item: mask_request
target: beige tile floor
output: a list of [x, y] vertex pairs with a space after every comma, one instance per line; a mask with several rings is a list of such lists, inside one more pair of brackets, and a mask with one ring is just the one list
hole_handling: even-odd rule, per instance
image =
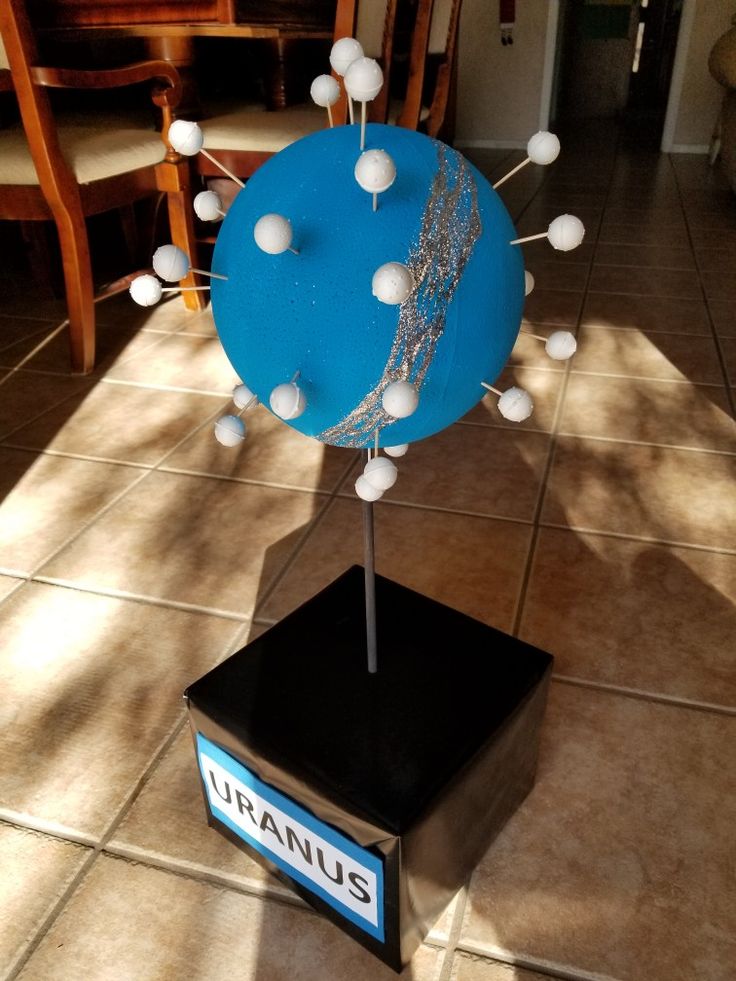
[[[551, 363], [532, 339], [521, 336], [501, 385], [516, 381], [533, 392], [536, 414], [520, 427], [502, 421], [490, 396], [450, 430], [412, 449], [400, 466], [400, 481], [375, 509], [379, 572], [552, 651], [557, 659], [535, 788], [430, 934], [403, 976], [418, 981], [594, 981], [731, 981], [736, 974], [736, 519], [733, 383], [736, 376], [736, 199], [701, 157], [658, 157], [596, 135], [569, 146], [549, 173], [527, 169], [503, 189], [520, 234], [535, 233], [563, 210], [580, 214], [588, 227], [584, 246], [568, 256], [535, 243], [525, 257], [538, 282], [525, 313], [536, 334], [564, 325], [577, 332], [580, 350], [570, 364]], [[209, 313], [188, 315], [177, 298], [144, 312], [122, 297], [99, 306], [99, 364], [90, 379], [69, 377], [58, 303], [21, 295], [8, 275], [0, 317], [0, 881], [0, 978], [33, 981], [201, 981], [343, 981], [394, 976], [205, 824], [180, 694], [186, 685], [362, 557], [359, 509], [352, 491], [358, 454], [319, 447], [255, 409], [243, 448], [225, 451], [211, 436], [212, 422], [227, 404], [234, 374], [220, 348]], [[519, 154], [478, 150], [474, 159], [489, 174], [501, 175]]]

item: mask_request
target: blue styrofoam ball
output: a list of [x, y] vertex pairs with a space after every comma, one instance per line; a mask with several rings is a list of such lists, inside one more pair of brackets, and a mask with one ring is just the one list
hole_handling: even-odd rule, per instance
[[[275, 386], [291, 381], [297, 371], [308, 409], [287, 425], [333, 445], [373, 447], [377, 428], [381, 447], [413, 442], [447, 427], [474, 406], [485, 394], [480, 381], [494, 381], [509, 357], [520, 326], [525, 284], [521, 250], [508, 243], [517, 236], [501, 200], [481, 174], [457, 152], [432, 138], [399, 127], [368, 124], [366, 147], [386, 150], [396, 163], [396, 181], [380, 198], [377, 212], [353, 176], [360, 152], [358, 127], [343, 126], [321, 131], [291, 144], [259, 169], [236, 198], [218, 235], [212, 270], [228, 276], [228, 281], [212, 280], [212, 304], [219, 337], [237, 373], [266, 406]], [[372, 295], [372, 274], [387, 261], [408, 265], [418, 286], [400, 306], [385, 305]], [[294, 253], [271, 255], [260, 250], [253, 239], [253, 226], [264, 213], [284, 214], [292, 224]], [[392, 419], [382, 407], [381, 396], [388, 383], [407, 379], [419, 390], [419, 407], [407, 418]]]

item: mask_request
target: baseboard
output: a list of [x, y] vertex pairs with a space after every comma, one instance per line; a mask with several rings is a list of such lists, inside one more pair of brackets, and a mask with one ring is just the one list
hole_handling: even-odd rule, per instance
[[708, 154], [710, 150], [710, 144], [672, 144], [672, 145], [667, 152], [674, 153]]

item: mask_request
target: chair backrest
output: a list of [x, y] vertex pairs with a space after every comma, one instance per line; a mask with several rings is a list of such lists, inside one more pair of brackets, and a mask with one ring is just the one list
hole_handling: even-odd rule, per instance
[[422, 111], [428, 55], [436, 64], [435, 84], [425, 125], [429, 136], [437, 136], [445, 122], [456, 63], [457, 37], [462, 0], [419, 0], [411, 46], [409, 76], [405, 101], [398, 121], [399, 125], [414, 129], [418, 127]]
[[12, 87], [15, 92], [26, 137], [42, 191], [52, 211], [58, 206], [65, 208], [81, 206], [78, 183], [61, 150], [47, 91], [33, 80], [32, 70], [38, 61], [38, 52], [23, 0], [3, 0], [0, 4], [0, 59], [12, 74]]

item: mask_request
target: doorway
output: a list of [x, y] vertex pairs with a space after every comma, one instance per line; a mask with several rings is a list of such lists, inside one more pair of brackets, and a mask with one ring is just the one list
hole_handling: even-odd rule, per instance
[[617, 120], [641, 142], [657, 147], [661, 140], [684, 0], [560, 0], [555, 74], [552, 90], [551, 118], [555, 125], [564, 127], [589, 119]]

